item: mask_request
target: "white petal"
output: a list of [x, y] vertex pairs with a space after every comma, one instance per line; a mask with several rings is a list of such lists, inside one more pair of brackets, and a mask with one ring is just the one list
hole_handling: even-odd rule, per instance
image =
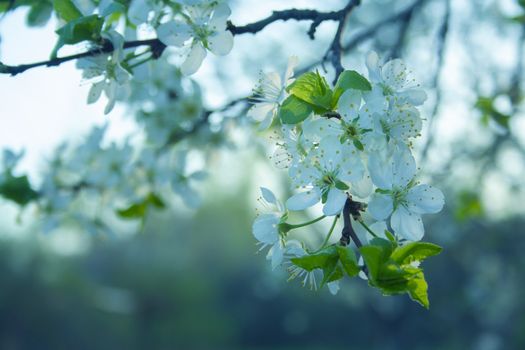
[[278, 241], [277, 243], [273, 245], [268, 254], [269, 257], [271, 257], [271, 261], [272, 269], [274, 269], [279, 266], [282, 262], [284, 257], [284, 250], [280, 245]]
[[365, 174], [361, 180], [356, 182], [352, 182], [351, 191], [352, 194], [358, 197], [363, 199], [366, 198], [372, 194], [373, 188], [373, 184], [369, 175]]
[[149, 13], [151, 9], [145, 0], [132, 0], [128, 10], [128, 18], [133, 24], [138, 25], [147, 22]]
[[277, 200], [275, 196], [272, 191], [264, 187], [262, 187], [260, 188], [262, 196], [266, 202], [270, 203], [271, 204], [277, 204]]
[[348, 197], [344, 192], [332, 186], [328, 193], [327, 200], [323, 208], [323, 213], [328, 216], [331, 216], [339, 214], [343, 208], [346, 201]]
[[387, 231], [387, 226], [385, 221], [379, 221], [369, 226], [370, 230], [379, 236], [383, 238], [387, 238], [385, 234], [386, 229]]
[[258, 129], [259, 131], [263, 131], [269, 128], [271, 125], [272, 124], [274, 115], [272, 114], [268, 114], [266, 118], [260, 123]]
[[392, 212], [393, 208], [393, 201], [390, 195], [377, 193], [374, 193], [371, 197], [370, 203], [369, 201], [368, 206], [368, 210], [370, 214], [374, 219], [379, 220], [383, 220], [387, 218]]
[[401, 89], [406, 83], [407, 76], [406, 67], [402, 60], [398, 59], [393, 60], [389, 61], [383, 66], [382, 71], [382, 77], [385, 83], [390, 86], [397, 90]]
[[419, 106], [423, 104], [426, 100], [427, 99], [427, 95], [425, 91], [421, 89], [415, 88], [413, 89], [409, 89], [399, 94], [402, 98], [406, 99], [407, 102], [415, 106]]
[[218, 31], [222, 31], [226, 29], [226, 23], [228, 18], [231, 14], [231, 10], [226, 3], [221, 3], [215, 7], [212, 17], [209, 22], [209, 26], [211, 30]]
[[380, 80], [379, 59], [379, 58], [376, 52], [372, 51], [370, 52], [369, 52], [366, 58], [366, 65], [369, 73], [369, 77], [371, 81], [376, 82]]
[[315, 188], [308, 191], [299, 193], [289, 198], [286, 202], [286, 207], [290, 210], [296, 211], [303, 210], [314, 205], [319, 202], [320, 198], [320, 194], [316, 188]]
[[360, 156], [359, 155], [359, 151], [351, 144], [347, 143], [345, 146], [343, 159], [340, 162], [340, 173], [338, 176], [339, 180], [345, 181], [352, 182], [352, 184], [356, 183], [360, 181], [364, 178], [365, 171], [365, 167]]
[[90, 104], [95, 103], [100, 97], [103, 90], [105, 86], [105, 82], [99, 82], [93, 84], [90, 89], [88, 95], [87, 103]]
[[249, 116], [256, 120], [260, 122], [266, 119], [269, 115], [273, 115], [276, 110], [278, 106], [276, 103], [258, 103], [253, 106], [252, 106], [248, 112], [248, 116]]
[[329, 290], [332, 295], [336, 295], [340, 289], [339, 283], [338, 279], [337, 281], [333, 281], [328, 283], [327, 284]]
[[108, 102], [104, 110], [104, 114], [106, 114], [110, 113], [112, 109], [113, 109], [116, 102], [118, 84], [114, 81], [109, 82], [111, 83], [105, 85], [105, 87], [104, 91], [108, 99]]
[[279, 237], [277, 224], [278, 226], [280, 219], [278, 215], [274, 214], [263, 214], [256, 218], [253, 224], [252, 228], [252, 232], [256, 239], [261, 242], [267, 244], [273, 244], [278, 241]]
[[406, 198], [409, 203], [409, 207], [410, 211], [418, 214], [435, 213], [440, 212], [444, 204], [444, 196], [442, 192], [438, 189], [428, 185], [424, 184], [416, 186], [409, 190]]
[[371, 153], [368, 160], [368, 167], [369, 173], [374, 184], [378, 187], [382, 189], [391, 189], [393, 180], [392, 169], [392, 163], [388, 156], [387, 150], [383, 149], [384, 150]]
[[191, 36], [191, 28], [185, 23], [178, 21], [173, 20], [162, 24], [156, 28], [158, 39], [166, 45], [181, 47]]
[[181, 70], [182, 74], [186, 75], [190, 75], [195, 73], [199, 68], [201, 66], [202, 62], [206, 56], [206, 51], [203, 46], [199, 43], [195, 43], [192, 47], [190, 52], [188, 56], [182, 65]]
[[399, 206], [393, 213], [390, 222], [391, 226], [395, 233], [411, 241], [420, 241], [424, 234], [424, 229], [422, 221], [420, 215], [412, 213], [403, 206]]
[[404, 187], [412, 180], [415, 175], [416, 171], [416, 165], [414, 157], [413, 157], [409, 148], [404, 146], [400, 146], [394, 153], [392, 161], [393, 171], [393, 185], [397, 187]]
[[283, 80], [283, 81], [287, 86], [291, 83], [293, 79], [292, 78], [294, 71], [295, 67], [297, 66], [299, 62], [299, 58], [296, 56], [290, 56], [288, 61], [287, 68], [284, 75]]
[[229, 31], [222, 31], [208, 37], [208, 47], [210, 51], [216, 55], [221, 56], [227, 55], [231, 50], [233, 46], [233, 34]]
[[338, 102], [338, 109], [339, 113], [343, 116], [344, 120], [348, 122], [356, 118], [361, 105], [361, 94], [358, 90], [349, 89], [344, 92], [341, 96]]

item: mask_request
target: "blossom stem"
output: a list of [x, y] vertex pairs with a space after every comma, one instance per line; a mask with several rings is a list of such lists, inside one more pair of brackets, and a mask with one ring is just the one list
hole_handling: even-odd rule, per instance
[[310, 221], [304, 223], [298, 224], [289, 224], [289, 228], [292, 229], [303, 227], [314, 223], [319, 221], [325, 218], [327, 216], [323, 215], [319, 217]]
[[378, 238], [378, 235], [371, 230], [362, 220], [358, 220], [358, 221], [361, 225], [362, 226], [370, 233], [373, 237]]
[[314, 254], [317, 253], [323, 249], [327, 246], [333, 232], [335, 228], [337, 222], [340, 216], [341, 215], [336, 215], [334, 218], [333, 222], [329, 231], [323, 242], [320, 247], [316, 250], [310, 253], [310, 254]]

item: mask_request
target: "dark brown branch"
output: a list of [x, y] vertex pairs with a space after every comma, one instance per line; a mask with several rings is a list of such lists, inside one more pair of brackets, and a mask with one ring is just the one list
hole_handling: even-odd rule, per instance
[[360, 0], [357, 1], [353, 0], [344, 8], [338, 11], [324, 12], [308, 9], [291, 9], [279, 11], [273, 11], [272, 15], [266, 18], [256, 22], [242, 26], [238, 26], [234, 25], [230, 22], [228, 22], [228, 29], [235, 35], [249, 33], [254, 34], [264, 29], [268, 25], [280, 20], [284, 21], [293, 20], [301, 21], [304, 20], [311, 20], [312, 24], [307, 34], [313, 39], [317, 27], [321, 23], [328, 20], [341, 21], [341, 18], [351, 11], [351, 9], [359, 4]]
[[[57, 66], [65, 62], [82, 58], [95, 56], [106, 53], [111, 53], [114, 49], [110, 41], [106, 41], [101, 46], [82, 53], [61, 57], [59, 57], [45, 61], [28, 64], [13, 66], [4, 65], [0, 64], [0, 73], [9, 74], [13, 76], [24, 72], [29, 69], [43, 66], [48, 67]], [[155, 58], [159, 58], [167, 46], [158, 39], [149, 39], [147, 40], [141, 40], [129, 41], [124, 43], [124, 49], [133, 48], [144, 46], [149, 46], [153, 56]]]
[[346, 201], [343, 210], [343, 217], [344, 225], [341, 234], [340, 245], [346, 246], [350, 243], [351, 239], [359, 249], [362, 245], [362, 243], [355, 232], [351, 224], [351, 218], [356, 219], [360, 217], [360, 213], [364, 208], [363, 204], [359, 202], [353, 201], [350, 196]]
[[[353, 0], [344, 8], [338, 11], [324, 12], [320, 12], [316, 10], [304, 9], [292, 9], [280, 11], [274, 11], [269, 17], [253, 23], [241, 26], [237, 26], [228, 21], [228, 29], [235, 35], [250, 33], [254, 34], [264, 29], [267, 25], [280, 20], [286, 21], [291, 19], [296, 20], [312, 20], [313, 22], [308, 34], [312, 38], [318, 25], [324, 21], [333, 20], [341, 22], [351, 10], [351, 9], [359, 4], [361, 0]], [[38, 67], [48, 67], [57, 66], [65, 62], [81, 58], [90, 57], [106, 53], [111, 53], [114, 49], [110, 42], [104, 42], [102, 46], [82, 53], [61, 57], [54, 58], [46, 61], [42, 61], [34, 63], [13, 66], [5, 65], [0, 63], [0, 74], [9, 74], [13, 76], [25, 72], [26, 70]], [[124, 49], [146, 46], [150, 47], [154, 58], [159, 58], [167, 46], [158, 39], [150, 39], [125, 42]]]
[[330, 46], [324, 56], [323, 61], [330, 59], [335, 71], [335, 76], [333, 82], [334, 86], [339, 76], [343, 71], [344, 69], [341, 62], [342, 56], [342, 34], [348, 17], [350, 13], [354, 8], [360, 4], [361, 0], [350, 0], [343, 10], [341, 10], [339, 15], [337, 19], [338, 25], [334, 38], [332, 41]]
[[[364, 41], [370, 38], [378, 32], [382, 28], [387, 25], [400, 21], [404, 21], [411, 11], [416, 7], [428, 0], [416, 0], [416, 1], [403, 10], [395, 14], [384, 19], [379, 21], [373, 25], [363, 30], [358, 33], [350, 40], [346, 43], [342, 45], [342, 53], [346, 53], [354, 49], [358, 45]], [[324, 58], [319, 61], [312, 63], [298, 71], [296, 75], [300, 75], [323, 63], [325, 60]]]

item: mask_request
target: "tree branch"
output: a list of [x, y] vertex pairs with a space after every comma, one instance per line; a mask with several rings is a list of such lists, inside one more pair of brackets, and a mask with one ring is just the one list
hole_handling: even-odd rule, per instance
[[438, 113], [442, 97], [439, 81], [444, 63], [445, 50], [445, 46], [448, 33], [451, 11], [451, 7], [450, 0], [445, 0], [445, 12], [442, 23], [438, 31], [437, 54], [437, 58], [436, 70], [433, 79], [432, 85], [436, 91], [436, 96], [432, 112], [431, 112], [427, 127], [429, 131], [429, 135], [425, 143], [422, 148], [421, 159], [421, 164], [425, 164], [428, 154], [428, 152], [434, 140], [434, 134], [432, 131], [432, 127]]
[[[310, 29], [307, 34], [313, 39], [317, 26], [324, 21], [333, 20], [341, 22], [353, 8], [359, 4], [361, 0], [352, 0], [342, 9], [337, 11], [323, 12], [307, 9], [292, 9], [280, 11], [275, 11], [268, 17], [253, 23], [241, 26], [237, 26], [228, 21], [227, 29], [231, 31], [233, 35], [239, 35], [247, 33], [254, 34], [262, 30], [270, 24], [280, 20], [286, 21], [289, 20], [309, 20], [313, 21]], [[108, 40], [101, 45], [103, 46], [77, 54], [55, 58], [50, 60], [33, 63], [11, 66], [0, 63], [0, 74], [8, 74], [14, 76], [36, 67], [48, 67], [57, 66], [63, 63], [81, 58], [96, 56], [101, 54], [113, 52], [114, 48]], [[150, 47], [154, 58], [160, 57], [167, 46], [158, 39], [153, 39], [129, 41], [124, 43], [124, 49], [146, 46]]]
[[362, 245], [362, 243], [355, 232], [351, 224], [351, 217], [355, 219], [360, 218], [360, 213], [364, 208], [363, 203], [353, 201], [350, 196], [346, 201], [343, 210], [343, 214], [344, 225], [341, 234], [340, 243], [342, 246], [346, 246], [350, 243], [351, 239], [359, 249]]

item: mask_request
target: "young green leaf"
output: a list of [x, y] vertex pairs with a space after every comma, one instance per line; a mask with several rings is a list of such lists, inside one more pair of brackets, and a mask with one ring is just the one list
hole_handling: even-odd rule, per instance
[[291, 94], [287, 99], [284, 100], [279, 110], [279, 118], [283, 124], [296, 124], [301, 122], [307, 118], [312, 112], [312, 107], [307, 103], [298, 98]]
[[333, 95], [332, 106], [336, 106], [338, 101], [340, 97], [345, 91], [349, 89], [353, 89], [365, 91], [371, 91], [371, 85], [369, 81], [364, 77], [355, 71], [351, 70], [347, 70], [342, 72], [337, 81], [335, 86]]
[[423, 261], [428, 257], [433, 256], [439, 254], [443, 249], [439, 246], [431, 243], [425, 242], [412, 242], [400, 247], [396, 248], [394, 252], [392, 253], [391, 258], [395, 261], [400, 264], [409, 264], [414, 261]]
[[290, 94], [308, 103], [321, 108], [314, 111], [317, 113], [325, 112], [331, 109], [332, 92], [324, 77], [323, 77], [317, 72], [309, 72], [302, 75], [298, 78], [289, 86], [286, 89]]

